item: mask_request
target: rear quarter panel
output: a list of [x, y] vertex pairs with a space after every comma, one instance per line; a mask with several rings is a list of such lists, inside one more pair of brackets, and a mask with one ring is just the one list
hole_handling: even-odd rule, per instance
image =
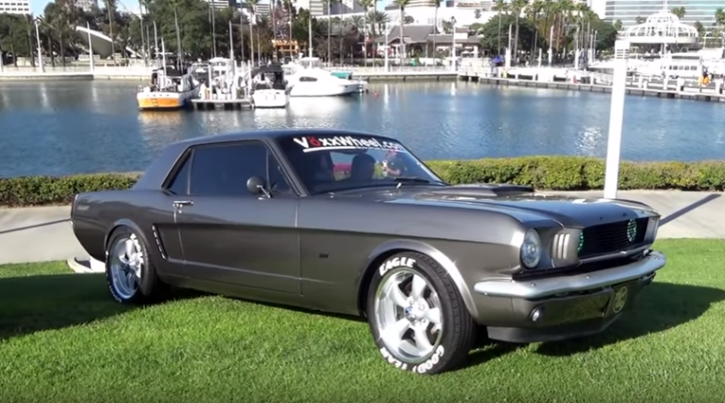
[[105, 247], [106, 241], [113, 229], [119, 225], [126, 225], [134, 229], [145, 240], [151, 254], [155, 251], [153, 233], [151, 225], [157, 222], [162, 223], [169, 219], [170, 203], [162, 192], [145, 190], [130, 189], [126, 190], [103, 191], [79, 194], [74, 201], [71, 212], [71, 220], [74, 233], [79, 242], [89, 255], [95, 259], [105, 262]]

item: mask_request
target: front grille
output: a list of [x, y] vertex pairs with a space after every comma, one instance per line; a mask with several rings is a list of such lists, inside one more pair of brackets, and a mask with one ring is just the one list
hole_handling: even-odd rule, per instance
[[[628, 220], [584, 228], [580, 240], [580, 247], [578, 253], [578, 257], [582, 259], [608, 253], [612, 253], [631, 248], [642, 243], [645, 239], [648, 221], [648, 218], [640, 218], [633, 220]], [[632, 225], [629, 221], [633, 221]]]

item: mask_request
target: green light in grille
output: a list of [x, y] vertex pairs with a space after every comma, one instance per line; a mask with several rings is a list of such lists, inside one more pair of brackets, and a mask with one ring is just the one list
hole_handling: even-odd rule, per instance
[[583, 232], [580, 232], [578, 245], [577, 250], [577, 252], [581, 252], [582, 249], [584, 245], [584, 236]]
[[633, 218], [631, 221], [630, 219], [627, 225], [627, 238], [629, 242], [633, 242], [636, 237], [637, 233], [637, 227], [636, 222]]

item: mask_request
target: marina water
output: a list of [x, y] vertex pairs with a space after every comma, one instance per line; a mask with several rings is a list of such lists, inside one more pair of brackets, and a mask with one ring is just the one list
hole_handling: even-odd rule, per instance
[[[46, 82], [0, 83], [0, 177], [143, 170], [165, 144], [187, 138], [249, 129], [312, 127], [360, 130], [388, 135], [399, 139], [422, 159], [462, 159], [532, 155], [575, 155], [603, 157], [606, 152], [610, 94], [511, 87], [496, 87], [460, 82], [371, 83], [370, 93], [341, 98], [292, 98], [287, 109], [277, 110], [139, 112], [135, 100], [136, 82], [102, 81], [77, 82]], [[725, 159], [725, 104], [627, 96], [624, 122], [622, 159], [634, 161]]]

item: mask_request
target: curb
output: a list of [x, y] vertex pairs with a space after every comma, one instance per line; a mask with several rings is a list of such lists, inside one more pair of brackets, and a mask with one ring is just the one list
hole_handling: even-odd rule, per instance
[[72, 258], [67, 260], [67, 264], [71, 270], [72, 270], [76, 273], [82, 274], [87, 273], [101, 273], [105, 272], [104, 263], [91, 258], [86, 260], [82, 260], [77, 258]]

